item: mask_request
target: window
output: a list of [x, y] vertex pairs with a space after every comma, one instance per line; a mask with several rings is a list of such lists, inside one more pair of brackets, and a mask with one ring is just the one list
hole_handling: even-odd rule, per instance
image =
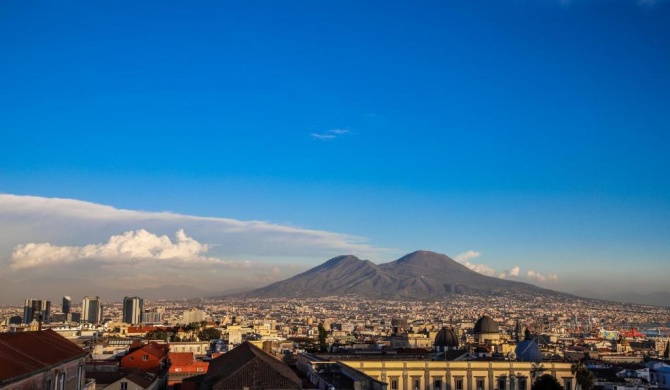
[[565, 379], [564, 382], [564, 389], [567, 390], [572, 390], [571, 381], [570, 379]]
[[506, 377], [500, 377], [498, 380], [498, 389], [501, 390], [506, 390]]
[[398, 390], [398, 379], [396, 378], [392, 378], [391, 381], [391, 390]]
[[202, 372], [203, 370], [203, 368], [199, 367], [195, 370], [198, 372]]
[[518, 378], [518, 390], [526, 390], [526, 378]]
[[441, 390], [442, 388], [442, 380], [437, 378], [435, 379], [434, 380], [434, 384], [433, 386], [435, 390]]
[[477, 378], [476, 381], [476, 390], [484, 390], [484, 379], [482, 378]]
[[420, 388], [420, 378], [416, 377], [413, 377], [412, 380], [412, 386], [413, 390], [419, 390]]
[[144, 361], [148, 361], [148, 355], [144, 354], [146, 355], [142, 355], [142, 360]]
[[463, 379], [461, 378], [456, 378], [455, 381], [455, 389], [458, 390], [463, 390]]
[[64, 390], [65, 386], [65, 373], [63, 372], [58, 375], [57, 380], [56, 387], [57, 385], [57, 390]]
[[125, 381], [120, 383], [121, 387], [121, 390], [128, 390], [128, 382]]
[[78, 366], [77, 377], [77, 385], [76, 389], [79, 390], [81, 389], [81, 387], [83, 380], [83, 376], [82, 378], [83, 372], [83, 368], [82, 366]]
[[51, 377], [47, 378], [44, 384], [44, 390], [51, 390]]

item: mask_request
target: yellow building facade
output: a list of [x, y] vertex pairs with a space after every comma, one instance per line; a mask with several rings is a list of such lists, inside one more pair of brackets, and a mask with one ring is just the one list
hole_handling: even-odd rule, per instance
[[375, 379], [387, 383], [387, 390], [530, 390], [533, 382], [536, 378], [544, 374], [549, 374], [555, 377], [565, 390], [575, 390], [575, 380], [571, 370], [570, 362], [551, 362], [535, 363], [511, 361], [450, 361], [394, 360], [348, 359], [344, 358], [339, 362], [364, 373]]

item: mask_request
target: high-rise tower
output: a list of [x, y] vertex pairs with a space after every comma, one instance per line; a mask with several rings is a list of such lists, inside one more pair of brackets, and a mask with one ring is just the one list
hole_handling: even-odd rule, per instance
[[143, 299], [139, 297], [135, 296], [136, 297], [124, 297], [123, 304], [123, 322], [130, 324], [137, 324], [141, 323], [142, 319], [143, 307]]
[[24, 311], [23, 322], [27, 324], [31, 323], [34, 320], [46, 322], [50, 322], [51, 314], [50, 312], [51, 308], [51, 302], [47, 300], [26, 299], [24, 303]]
[[81, 321], [91, 323], [100, 323], [102, 320], [102, 306], [100, 300], [98, 296], [92, 297], [87, 296], [83, 298], [82, 307]]
[[70, 296], [64, 296], [62, 302], [62, 313], [67, 314], [71, 313], [70, 312], [72, 300]]

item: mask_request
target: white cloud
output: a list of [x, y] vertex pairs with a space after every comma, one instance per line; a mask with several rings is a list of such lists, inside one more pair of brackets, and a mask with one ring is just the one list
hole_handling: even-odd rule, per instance
[[539, 273], [532, 270], [528, 270], [526, 274], [526, 279], [531, 280], [529, 281], [550, 282], [555, 282], [558, 280], [558, 276], [555, 274], [544, 275]]
[[520, 273], [520, 268], [519, 266], [515, 266], [509, 271], [509, 275], [512, 276], [518, 277]]
[[339, 137], [340, 136], [348, 134], [352, 133], [350, 132], [352, 131], [345, 129], [336, 128], [320, 133], [311, 133], [310, 136], [315, 139], [325, 141], [332, 140]]
[[[474, 271], [489, 276], [493, 276], [497, 275], [499, 279], [505, 279], [509, 277], [520, 278], [521, 274], [520, 266], [515, 265], [510, 269], [499, 273], [489, 265], [472, 263], [471, 260], [478, 258], [481, 254], [479, 251], [469, 250], [459, 254], [454, 259], [465, 266]], [[552, 283], [558, 281], [558, 276], [555, 274], [544, 275], [535, 271], [529, 270], [523, 279], [532, 282]]]
[[493, 276], [497, 273], [494, 269], [484, 264], [476, 264], [469, 261], [472, 259], [478, 258], [481, 254], [480, 252], [471, 250], [458, 254], [454, 259], [473, 271], [477, 272], [484, 275]]
[[336, 135], [331, 134], [327, 134], [311, 133], [310, 135], [314, 138], [320, 140], [331, 140], [336, 138]]
[[82, 246], [59, 246], [48, 243], [30, 243], [16, 246], [13, 250], [10, 259], [10, 267], [15, 270], [58, 264], [65, 264], [86, 261], [109, 262], [118, 264], [125, 262], [134, 263], [152, 261], [162, 261], [163, 265], [175, 266], [182, 262], [192, 266], [201, 265], [248, 266], [249, 262], [233, 262], [205, 256], [209, 246], [200, 243], [186, 234], [183, 229], [177, 231], [174, 244], [166, 235], [159, 236], [142, 229], [135, 231], [128, 231], [122, 234], [111, 236], [106, 243], [94, 244]]
[[518, 266], [513, 266], [511, 269], [503, 272], [499, 275], [499, 278], [504, 279], [508, 277], [519, 277], [520, 271], [520, 267]]

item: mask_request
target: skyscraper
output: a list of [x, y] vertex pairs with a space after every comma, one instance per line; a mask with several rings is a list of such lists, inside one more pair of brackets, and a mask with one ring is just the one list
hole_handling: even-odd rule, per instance
[[91, 323], [98, 323], [102, 321], [102, 306], [100, 300], [98, 296], [92, 297], [87, 296], [83, 298], [82, 306], [82, 310], [81, 321]]
[[70, 296], [64, 296], [62, 302], [62, 313], [66, 314], [70, 314], [71, 304], [72, 301]]
[[130, 324], [137, 324], [141, 323], [142, 319], [143, 307], [143, 299], [139, 297], [135, 296], [136, 297], [124, 297], [123, 304], [123, 322]]
[[51, 305], [50, 301], [46, 300], [26, 299], [24, 303], [24, 311], [23, 322], [27, 324], [32, 322], [34, 320], [46, 322], [50, 322], [51, 315], [50, 311], [51, 309], [50, 305]]

